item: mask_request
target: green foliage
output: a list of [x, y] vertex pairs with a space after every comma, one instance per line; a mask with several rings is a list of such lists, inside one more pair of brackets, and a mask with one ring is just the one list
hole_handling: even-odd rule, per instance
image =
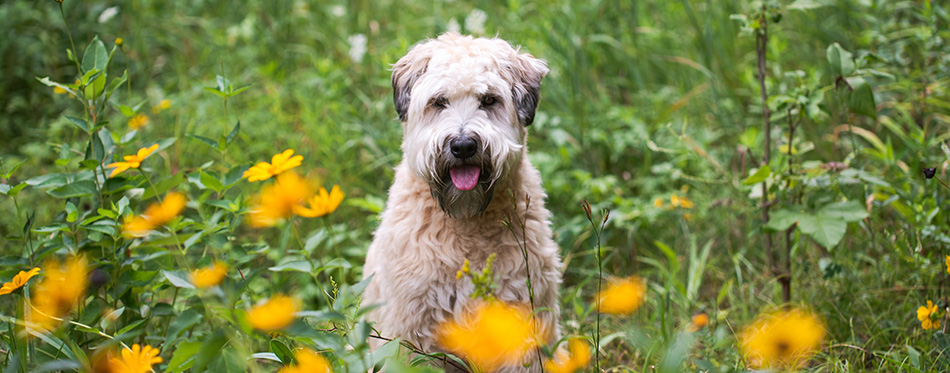
[[[807, 305], [825, 318], [830, 338], [809, 368], [822, 371], [945, 371], [950, 340], [943, 331], [923, 330], [914, 312], [929, 299], [945, 310], [950, 231], [946, 169], [950, 161], [950, 97], [946, 88], [950, 81], [950, 11], [945, 2], [820, 1], [632, 2], [371, 2], [313, 3], [287, 0], [242, 3], [133, 1], [119, 5], [117, 16], [100, 21], [109, 4], [68, 1], [52, 2], [7, 1], [0, 5], [2, 24], [0, 91], [0, 281], [52, 259], [83, 253], [90, 261], [95, 285], [61, 329], [26, 340], [15, 330], [24, 317], [18, 301], [29, 298], [40, 275], [23, 291], [0, 296], [0, 360], [8, 372], [88, 369], [96, 350], [136, 343], [158, 347], [163, 361], [156, 371], [273, 371], [292, 360], [295, 347], [310, 347], [328, 358], [338, 371], [366, 371], [390, 356], [389, 371], [424, 371], [426, 356], [410, 359], [398, 339], [369, 354], [372, 331], [360, 302], [362, 262], [399, 158], [400, 128], [393, 112], [388, 68], [416, 42], [458, 25], [464, 32], [504, 37], [550, 63], [536, 120], [529, 130], [530, 159], [542, 173], [557, 239], [565, 262], [562, 302], [563, 334], [595, 338], [593, 297], [601, 277], [638, 275], [650, 281], [646, 303], [632, 317], [603, 317], [598, 338], [603, 369], [736, 371], [745, 367], [734, 337], [753, 316], [779, 302], [779, 287], [765, 253], [766, 235], [788, 254], [792, 303]], [[240, 178], [249, 167], [289, 147], [305, 157], [300, 172], [327, 185], [339, 184], [348, 195], [339, 210], [321, 219], [293, 218], [271, 229], [254, 228], [246, 221], [259, 185]], [[242, 312], [279, 293], [298, 295], [304, 305], [298, 320], [278, 335], [254, 331]], [[146, 237], [124, 237], [122, 225], [171, 193], [180, 192], [189, 198], [183, 213]], [[228, 278], [212, 289], [196, 289], [188, 274], [213, 262], [228, 264]], [[108, 165], [155, 143], [160, 148], [139, 167], [110, 178]], [[761, 103], [754, 42], [763, 32], [768, 34], [765, 80], [769, 101]], [[612, 211], [602, 234], [588, 222], [578, 203]], [[711, 324], [695, 332], [685, 332], [691, 314], [709, 313]], [[764, 139], [763, 104], [770, 108], [771, 138]], [[770, 220], [762, 220], [763, 201], [770, 201]], [[141, 128], [128, 127], [136, 118], [148, 118]], [[920, 170], [933, 167], [937, 176], [926, 178]], [[771, 145], [770, 162], [763, 163], [766, 144]]]

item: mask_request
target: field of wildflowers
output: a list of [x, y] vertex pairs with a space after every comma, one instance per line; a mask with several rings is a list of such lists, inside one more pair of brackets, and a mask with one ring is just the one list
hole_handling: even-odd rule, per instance
[[[5, 372], [364, 372], [382, 368], [396, 372], [438, 372], [442, 366], [486, 373], [530, 359], [532, 371], [564, 372], [949, 371], [950, 211], [947, 169], [950, 165], [950, 5], [930, 0], [595, 2], [330, 1], [278, 0], [266, 2], [34, 1], [0, 2], [0, 60], [0, 370]], [[538, 113], [530, 132], [531, 160], [541, 172], [563, 261], [561, 340], [546, 340], [527, 306], [494, 300], [491, 261], [459, 267], [457, 279], [474, 283], [481, 307], [440, 327], [441, 354], [378, 333], [363, 317], [374, 305], [361, 303], [362, 263], [400, 156], [401, 129], [392, 107], [388, 68], [416, 42], [449, 30], [508, 39], [550, 63]]]

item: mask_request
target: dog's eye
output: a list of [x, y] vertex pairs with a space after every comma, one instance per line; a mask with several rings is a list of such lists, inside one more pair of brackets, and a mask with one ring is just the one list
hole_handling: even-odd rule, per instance
[[495, 104], [497, 100], [495, 96], [489, 95], [482, 97], [481, 101], [481, 105], [486, 107]]
[[449, 103], [446, 97], [437, 97], [432, 100], [432, 106], [439, 108], [446, 108]]

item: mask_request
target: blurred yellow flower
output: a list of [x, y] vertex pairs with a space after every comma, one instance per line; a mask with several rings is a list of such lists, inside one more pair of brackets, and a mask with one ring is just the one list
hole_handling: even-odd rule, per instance
[[684, 213], [683, 216], [686, 221], [691, 221], [692, 219], [692, 214], [690, 213]]
[[151, 204], [142, 215], [133, 217], [127, 220], [123, 226], [123, 234], [127, 237], [144, 237], [150, 231], [167, 223], [177, 217], [185, 207], [186, 199], [184, 195], [176, 192], [169, 192], [161, 202]]
[[296, 318], [296, 314], [300, 309], [300, 303], [297, 299], [282, 295], [276, 295], [260, 305], [254, 307], [246, 312], [246, 318], [256, 330], [271, 331], [285, 328], [291, 324]]
[[937, 317], [937, 307], [932, 301], [928, 300], [926, 306], [922, 306], [918, 308], [917, 312], [917, 316], [920, 322], [923, 329], [928, 330], [932, 328], [936, 329], [940, 327], [940, 321]]
[[126, 160], [123, 162], [115, 162], [105, 166], [108, 168], [116, 167], [109, 176], [110, 178], [131, 168], [139, 168], [142, 162], [151, 154], [158, 149], [158, 144], [155, 144], [147, 148], [140, 148], [135, 155], [129, 155], [122, 157]]
[[295, 150], [287, 148], [284, 152], [274, 155], [271, 163], [261, 162], [250, 168], [242, 176], [252, 182], [266, 180], [273, 176], [279, 175], [283, 172], [301, 165], [303, 157], [300, 155], [293, 156]]
[[314, 194], [314, 186], [308, 181], [291, 171], [278, 175], [275, 183], [263, 186], [260, 194], [254, 197], [251, 202], [250, 223], [253, 227], [267, 227], [275, 225], [279, 220], [291, 216], [296, 206], [301, 206], [307, 198]]
[[447, 350], [463, 357], [482, 371], [493, 371], [504, 366], [519, 365], [527, 353], [539, 344], [539, 336], [543, 334], [539, 331], [537, 322], [533, 319], [530, 309], [520, 306], [510, 306], [498, 301], [478, 304], [473, 311], [455, 320], [442, 323], [437, 330], [437, 343]]
[[598, 309], [601, 313], [616, 314], [629, 314], [636, 310], [643, 302], [646, 291], [646, 285], [644, 281], [638, 277], [633, 276], [629, 278], [613, 280], [606, 288], [598, 294], [596, 304]]
[[798, 309], [792, 309], [763, 314], [751, 325], [745, 328], [739, 337], [739, 344], [744, 358], [749, 366], [755, 369], [779, 367], [789, 369], [796, 369], [804, 365], [818, 350], [826, 334], [826, 330], [822, 322], [810, 312]]
[[40, 267], [36, 267], [28, 271], [21, 271], [9, 282], [4, 283], [0, 289], [0, 295], [12, 293], [14, 291], [24, 286], [29, 279], [36, 275], [40, 272]]
[[686, 209], [692, 209], [694, 206], [693, 202], [684, 196], [680, 197], [674, 193], [671, 197], [671, 205], [674, 207], [678, 207]]
[[695, 332], [703, 328], [708, 325], [709, 319], [708, 315], [704, 313], [700, 313], [693, 316], [690, 324], [688, 328], [687, 328], [689, 332]]
[[950, 255], [947, 255], [945, 260], [947, 268], [947, 271], [949, 275], [950, 273]]
[[149, 117], [143, 114], [137, 114], [128, 120], [128, 126], [135, 130], [141, 129], [149, 123]]
[[171, 106], [171, 101], [168, 99], [163, 99], [155, 106], [152, 109], [153, 114], [158, 114], [165, 110], [169, 109]]
[[318, 194], [309, 198], [309, 208], [298, 205], [293, 205], [293, 213], [303, 217], [320, 217], [331, 213], [335, 211], [344, 198], [344, 194], [336, 184], [328, 194], [326, 189], [321, 187]]
[[664, 200], [661, 198], [658, 197], [654, 199], [653, 203], [654, 207], [658, 208], [662, 208], [664, 205]]
[[547, 360], [544, 365], [545, 371], [552, 373], [573, 373], [586, 367], [589, 363], [591, 356], [589, 346], [582, 338], [575, 338], [570, 340], [569, 344], [570, 356], [562, 349], [555, 351], [553, 359]]
[[83, 298], [88, 282], [88, 263], [84, 256], [75, 256], [62, 263], [47, 261], [43, 266], [45, 273], [42, 279], [37, 285], [32, 294], [31, 304], [33, 308], [29, 320], [42, 330], [49, 331], [55, 328], [61, 319], [73, 311]]
[[66, 90], [58, 86], [56, 86], [53, 88], [54, 94], [66, 94], [67, 92]]
[[292, 366], [286, 366], [279, 370], [278, 373], [332, 373], [332, 366], [327, 360], [317, 353], [306, 348], [295, 350], [294, 357], [296, 361], [296, 365]]
[[153, 372], [152, 365], [160, 363], [164, 360], [159, 356], [160, 351], [156, 348], [146, 345], [143, 347], [138, 344], [133, 344], [132, 349], [126, 348], [121, 351], [121, 358], [114, 357], [109, 360], [112, 373], [144, 373]]
[[195, 269], [191, 274], [191, 282], [198, 288], [207, 288], [220, 284], [227, 275], [227, 267], [224, 263], [216, 262], [210, 267]]
[[123, 39], [120, 37], [119, 37], [115, 39], [115, 44], [118, 46], [122, 46], [123, 44]]

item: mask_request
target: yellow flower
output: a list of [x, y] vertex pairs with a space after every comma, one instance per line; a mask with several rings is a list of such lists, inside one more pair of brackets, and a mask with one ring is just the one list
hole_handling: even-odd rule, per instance
[[826, 332], [824, 325], [816, 316], [809, 312], [798, 309], [787, 310], [769, 313], [762, 315], [751, 325], [744, 329], [739, 338], [740, 349], [748, 365], [755, 369], [778, 367], [795, 369], [800, 367], [817, 352], [825, 336]]
[[247, 170], [242, 176], [252, 182], [265, 180], [282, 173], [288, 170], [296, 167], [300, 165], [303, 159], [302, 155], [293, 156], [295, 150], [287, 148], [284, 152], [274, 155], [271, 163], [261, 162]]
[[678, 207], [686, 209], [692, 209], [694, 206], [693, 202], [684, 196], [680, 197], [675, 194], [671, 195], [671, 204], [674, 207]]
[[42, 279], [37, 285], [31, 299], [32, 309], [30, 320], [40, 329], [46, 331], [52, 330], [59, 322], [64, 317], [73, 311], [83, 298], [88, 282], [88, 266], [85, 257], [77, 256], [67, 260], [65, 264], [49, 261], [44, 264], [45, 273]]
[[65, 94], [68, 92], [66, 90], [58, 86], [56, 86], [53, 88], [54, 94], [60, 94], [58, 95]]
[[105, 166], [109, 168], [116, 167], [109, 176], [111, 178], [122, 172], [131, 168], [138, 168], [144, 160], [158, 148], [158, 144], [155, 144], [147, 148], [140, 148], [135, 155], [124, 156], [125, 162], [115, 162]]
[[690, 213], [684, 213], [683, 216], [686, 221], [691, 221], [692, 219], [692, 214]]
[[929, 299], [926, 306], [922, 306], [918, 308], [917, 312], [917, 316], [922, 325], [921, 325], [924, 330], [928, 330], [932, 328], [936, 329], [940, 327], [940, 321], [937, 317], [937, 306], [932, 303]]
[[276, 295], [265, 302], [247, 311], [246, 316], [247, 319], [255, 329], [266, 331], [272, 331], [282, 329], [290, 325], [296, 318], [295, 314], [300, 310], [300, 303], [297, 299], [282, 295]]
[[143, 347], [138, 344], [133, 344], [132, 349], [126, 348], [121, 351], [121, 358], [110, 358], [110, 367], [113, 373], [143, 373], [152, 372], [152, 365], [160, 363], [164, 360], [159, 356], [160, 351], [156, 348], [146, 345]]
[[250, 214], [250, 224], [255, 227], [267, 227], [275, 225], [279, 220], [291, 216], [296, 206], [301, 206], [307, 198], [313, 195], [314, 189], [312, 184], [294, 172], [286, 172], [277, 176], [276, 183], [263, 186], [260, 194], [253, 198], [251, 202], [252, 208]]
[[591, 356], [588, 344], [580, 338], [575, 338], [570, 340], [569, 344], [570, 356], [562, 349], [557, 350], [554, 354], [553, 359], [547, 360], [544, 365], [545, 371], [552, 373], [573, 373], [580, 369], [582, 369], [588, 365]]
[[123, 44], [123, 39], [120, 37], [119, 37], [115, 39], [115, 45], [120, 46], [124, 45]]
[[332, 373], [332, 368], [329, 362], [319, 354], [309, 349], [303, 348], [304, 349], [299, 349], [294, 353], [294, 357], [297, 362], [295, 366], [286, 366], [279, 370], [278, 373]]
[[320, 217], [334, 212], [344, 198], [344, 194], [336, 184], [328, 194], [327, 189], [320, 187], [319, 194], [312, 196], [309, 200], [310, 209], [302, 206], [298, 205], [293, 206], [293, 213], [303, 217]]
[[0, 295], [12, 293], [14, 291], [24, 286], [28, 280], [40, 272], [40, 267], [36, 267], [28, 271], [20, 271], [10, 282], [4, 283], [0, 289]]
[[704, 313], [700, 313], [693, 316], [690, 324], [688, 328], [687, 328], [689, 332], [695, 332], [703, 328], [708, 325], [709, 319], [708, 315]]
[[658, 197], [659, 198], [655, 198], [653, 202], [654, 207], [658, 208], [662, 208], [664, 205], [664, 201], [663, 199]]
[[185, 207], [186, 199], [184, 195], [174, 192], [169, 192], [161, 202], [151, 204], [142, 215], [133, 217], [127, 220], [123, 226], [123, 234], [128, 237], [144, 237], [150, 231], [167, 223], [177, 217]]
[[168, 99], [163, 99], [155, 106], [152, 109], [153, 114], [157, 114], [171, 107], [171, 101]]
[[198, 288], [206, 288], [218, 285], [226, 277], [227, 271], [227, 266], [222, 263], [216, 262], [210, 267], [197, 269], [191, 273], [191, 282]]
[[149, 119], [146, 115], [142, 114], [137, 114], [128, 120], [128, 126], [135, 130], [141, 129], [149, 123]]
[[598, 309], [601, 313], [616, 314], [629, 314], [636, 310], [643, 302], [646, 291], [646, 285], [644, 281], [638, 277], [634, 276], [633, 277], [611, 281], [607, 288], [600, 292], [597, 297], [597, 305]]
[[473, 311], [456, 320], [442, 323], [437, 332], [437, 343], [447, 350], [463, 357], [482, 371], [493, 371], [501, 367], [520, 364], [527, 353], [539, 344], [539, 336], [543, 334], [538, 329], [538, 324], [533, 318], [528, 308], [519, 306], [510, 306], [500, 302], [479, 303]]
[[945, 260], [947, 268], [947, 271], [949, 275], [950, 273], [950, 255], [947, 255]]

